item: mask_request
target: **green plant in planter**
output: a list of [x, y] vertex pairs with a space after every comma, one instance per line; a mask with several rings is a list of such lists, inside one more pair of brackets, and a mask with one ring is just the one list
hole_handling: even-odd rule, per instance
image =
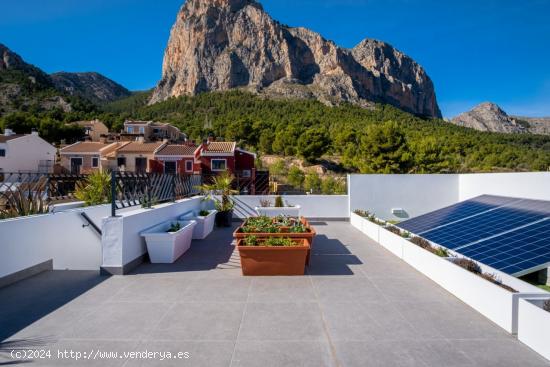
[[[213, 178], [211, 184], [204, 184], [198, 187], [199, 189], [205, 196], [204, 200], [214, 201], [215, 207], [218, 212], [216, 215], [216, 224], [221, 227], [230, 227], [231, 223], [235, 204], [231, 197], [231, 196], [239, 193], [238, 191], [233, 189], [234, 176], [228, 172], [225, 172], [220, 175]], [[213, 195], [217, 195], [221, 196], [221, 200], [215, 200]]]
[[158, 204], [158, 200], [154, 197], [150, 199], [149, 199], [147, 195], [143, 198], [142, 204], [142, 208], [147, 209], [152, 209], [153, 207], [154, 206]]
[[439, 247], [434, 249], [433, 248], [433, 253], [440, 257], [449, 257], [449, 255], [448, 250], [445, 249], [441, 247]]
[[211, 214], [210, 213], [210, 212], [206, 210], [202, 210], [199, 212], [199, 216], [202, 217], [206, 217]]
[[256, 236], [247, 236], [244, 241], [246, 247], [247, 246], [258, 246], [258, 241]]
[[281, 196], [277, 196], [275, 200], [275, 202], [274, 207], [279, 208], [280, 208], [284, 207], [284, 203], [282, 198]]
[[272, 219], [268, 217], [264, 216], [261, 216], [257, 217], [251, 217], [246, 220], [246, 224], [250, 226], [258, 226], [262, 227], [267, 226], [272, 224]]
[[19, 186], [13, 191], [6, 192], [3, 197], [4, 204], [0, 210], [0, 219], [12, 218], [21, 216], [25, 216], [48, 213], [49, 209], [46, 201], [45, 188], [45, 180], [44, 182], [40, 182], [35, 185], [27, 185], [27, 187]]
[[174, 233], [180, 231], [182, 228], [181, 224], [178, 222], [174, 223], [172, 223], [170, 227], [167, 231], [167, 233]]
[[86, 177], [84, 182], [84, 186], [77, 189], [74, 196], [80, 201], [84, 201], [86, 206], [90, 206], [103, 204], [111, 202], [111, 175], [107, 172], [95, 172]]
[[286, 247], [297, 246], [295, 242], [289, 238], [271, 237], [265, 240], [263, 244], [264, 246], [273, 247]]
[[302, 224], [300, 223], [295, 225], [291, 227], [290, 228], [290, 232], [293, 233], [306, 233], [307, 231], [306, 227]]

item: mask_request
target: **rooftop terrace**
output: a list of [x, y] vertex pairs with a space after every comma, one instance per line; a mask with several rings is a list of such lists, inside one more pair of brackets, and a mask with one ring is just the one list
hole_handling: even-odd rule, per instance
[[[77, 271], [49, 271], [0, 290], [0, 341], [0, 363], [14, 361], [1, 351], [12, 349], [13, 344], [52, 351], [52, 360], [35, 361], [34, 365], [84, 365], [119, 366], [152, 365], [227, 366], [481, 366], [550, 366], [548, 362], [503, 330], [345, 222], [312, 222], [318, 232], [307, 277], [271, 278], [242, 277], [239, 260], [232, 243], [231, 229], [218, 229], [205, 241], [194, 241], [190, 251], [172, 265], [143, 264], [128, 276], [100, 277], [97, 272]], [[188, 361], [175, 360], [155, 361], [122, 357], [108, 360], [57, 360], [57, 349], [91, 353], [99, 349], [119, 353], [137, 351], [190, 352]]]

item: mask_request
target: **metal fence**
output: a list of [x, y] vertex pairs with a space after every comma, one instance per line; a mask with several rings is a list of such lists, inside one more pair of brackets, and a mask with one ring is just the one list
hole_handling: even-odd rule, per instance
[[115, 210], [140, 205], [144, 207], [150, 207], [156, 204], [161, 203], [174, 201], [193, 196], [201, 193], [199, 187], [202, 183], [202, 177], [198, 175], [163, 174], [149, 173], [138, 173], [118, 172], [112, 171], [111, 179], [112, 215], [117, 215]]

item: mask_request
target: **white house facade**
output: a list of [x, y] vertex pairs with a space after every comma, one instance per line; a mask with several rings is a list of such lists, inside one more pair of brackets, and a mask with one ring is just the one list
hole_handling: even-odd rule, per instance
[[33, 172], [37, 172], [48, 173], [52, 172], [56, 157], [57, 149], [52, 145], [40, 137], [37, 132], [25, 135], [14, 134], [10, 129], [5, 129], [5, 133], [0, 136], [0, 173], [8, 173], [12, 172], [16, 173]]

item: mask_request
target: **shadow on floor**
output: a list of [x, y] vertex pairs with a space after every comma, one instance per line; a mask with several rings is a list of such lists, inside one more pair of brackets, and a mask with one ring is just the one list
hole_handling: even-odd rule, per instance
[[[12, 335], [73, 300], [109, 278], [105, 276], [100, 276], [98, 271], [70, 271], [70, 276], [68, 271], [49, 271], [0, 289], [0, 341], [5, 340]], [[22, 340], [21, 343], [30, 343], [44, 340]], [[0, 350], [5, 347], [0, 344]]]
[[219, 268], [235, 267], [240, 269], [240, 260], [234, 256], [235, 250], [235, 245], [233, 241], [233, 231], [240, 225], [236, 223], [230, 228], [217, 228], [204, 240], [194, 240], [189, 250], [173, 264], [157, 264], [147, 263], [143, 264], [134, 270], [130, 275], [161, 273], [171, 273], [186, 272], [207, 271]]
[[350, 265], [359, 265], [363, 262], [349, 250], [347, 246], [337, 239], [329, 238], [325, 235], [322, 234], [315, 237], [309, 266], [307, 270], [308, 275], [332, 276], [353, 275], [356, 273], [350, 268]]

